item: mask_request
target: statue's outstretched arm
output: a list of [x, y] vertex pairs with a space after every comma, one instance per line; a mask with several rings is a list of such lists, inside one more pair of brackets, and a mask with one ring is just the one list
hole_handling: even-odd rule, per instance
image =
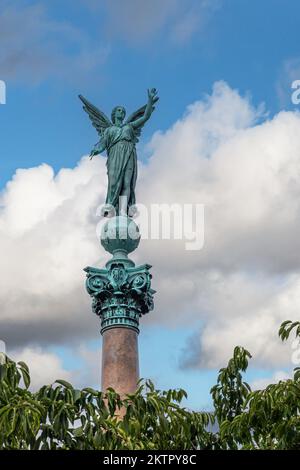
[[154, 105], [158, 100], [159, 98], [157, 95], [157, 90], [154, 88], [150, 89], [152, 90], [148, 90], [148, 100], [147, 105], [146, 105], [138, 110], [134, 113], [128, 118], [127, 123], [130, 123], [135, 129], [142, 127], [145, 123], [151, 116], [151, 115], [155, 108]]

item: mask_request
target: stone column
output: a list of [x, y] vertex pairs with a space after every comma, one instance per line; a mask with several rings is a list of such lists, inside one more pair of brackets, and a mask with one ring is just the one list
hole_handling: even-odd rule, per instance
[[132, 393], [136, 390], [139, 376], [138, 338], [140, 317], [153, 309], [153, 296], [155, 292], [151, 287], [150, 265], [146, 264], [137, 266], [128, 258], [128, 254], [137, 248], [140, 238], [138, 228], [132, 219], [119, 216], [108, 221], [103, 228], [101, 238], [101, 243], [106, 250], [114, 256], [107, 263], [104, 269], [89, 267], [85, 268], [87, 275], [86, 288], [93, 300], [93, 310], [101, 319], [101, 332], [103, 336], [102, 359], [102, 392], [110, 387], [123, 396], [128, 393]]
[[138, 335], [136, 331], [126, 328], [112, 328], [103, 332], [102, 355], [102, 390], [106, 390], [109, 386], [119, 392], [121, 396], [127, 393], [134, 393], [136, 389], [139, 378], [138, 340]]

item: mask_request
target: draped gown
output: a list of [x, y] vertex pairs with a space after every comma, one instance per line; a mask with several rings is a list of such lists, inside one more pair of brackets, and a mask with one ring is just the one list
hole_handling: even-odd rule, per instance
[[125, 171], [127, 174], [126, 183], [127, 185], [129, 180], [130, 189], [128, 207], [134, 205], [136, 201], [135, 194], [135, 190], [137, 175], [137, 159], [136, 146], [137, 138], [136, 131], [131, 124], [125, 124], [124, 126], [120, 127], [114, 125], [107, 128], [104, 133], [100, 143], [105, 146], [107, 153], [107, 161], [108, 187], [106, 200], [106, 204], [112, 205], [118, 214], [119, 212], [119, 197], [124, 189], [125, 181]]

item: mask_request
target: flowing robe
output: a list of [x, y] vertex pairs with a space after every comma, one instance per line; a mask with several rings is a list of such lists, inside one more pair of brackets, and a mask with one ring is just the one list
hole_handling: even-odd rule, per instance
[[[118, 214], [119, 210], [119, 197], [125, 188], [125, 180], [124, 182], [125, 172], [129, 171], [131, 174], [129, 185], [130, 185], [130, 193], [128, 203], [128, 207], [135, 204], [135, 190], [137, 175], [137, 160], [136, 147], [135, 145], [137, 141], [136, 132], [130, 123], [121, 127], [113, 126], [106, 129], [100, 143], [107, 149], [107, 161], [108, 187], [106, 200], [106, 204], [112, 205]], [[128, 172], [127, 174], [126, 183], [128, 185]]]

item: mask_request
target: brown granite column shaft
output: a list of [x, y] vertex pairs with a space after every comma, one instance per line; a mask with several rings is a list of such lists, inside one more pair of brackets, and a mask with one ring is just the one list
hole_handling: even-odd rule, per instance
[[132, 329], [119, 327], [107, 329], [103, 333], [102, 358], [102, 390], [104, 393], [107, 388], [111, 387], [122, 396], [128, 393], [132, 393], [136, 391], [139, 378], [138, 342], [138, 333]]

